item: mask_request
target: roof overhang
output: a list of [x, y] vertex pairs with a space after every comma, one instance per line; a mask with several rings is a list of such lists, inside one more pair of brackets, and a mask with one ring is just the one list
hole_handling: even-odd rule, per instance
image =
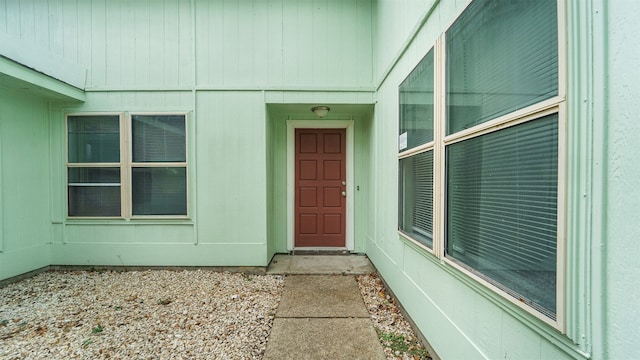
[[85, 101], [84, 89], [86, 76], [86, 70], [78, 65], [56, 56], [44, 50], [29, 46], [23, 42], [0, 32], [0, 86], [18, 91], [22, 91], [56, 100], [69, 101]]

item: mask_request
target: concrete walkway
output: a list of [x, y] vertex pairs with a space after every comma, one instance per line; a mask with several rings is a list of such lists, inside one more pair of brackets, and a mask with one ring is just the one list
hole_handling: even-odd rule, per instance
[[268, 274], [301, 275], [339, 274], [342, 275], [355, 275], [373, 273], [375, 269], [366, 256], [359, 255], [288, 255], [276, 254], [265, 272]]
[[353, 255], [325, 256], [318, 255], [302, 256], [277, 255], [266, 273], [286, 275], [284, 292], [276, 314], [264, 357], [265, 360], [287, 359], [385, 359], [382, 347], [377, 339], [377, 335], [364, 304], [354, 275], [372, 272], [375, 270], [366, 257]]

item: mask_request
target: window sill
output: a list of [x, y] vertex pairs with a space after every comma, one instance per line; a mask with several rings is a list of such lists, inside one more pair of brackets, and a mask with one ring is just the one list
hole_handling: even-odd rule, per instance
[[397, 230], [400, 239], [407, 245], [423, 255], [427, 256], [433, 260], [436, 260], [439, 264], [440, 262], [438, 258], [433, 249], [430, 248], [421, 242], [413, 238], [407, 234], [399, 230]]
[[63, 221], [51, 222], [56, 224], [71, 225], [145, 225], [184, 225], [191, 226], [195, 225], [191, 218], [146, 218], [142, 219], [138, 218], [131, 219], [117, 218], [69, 218]]

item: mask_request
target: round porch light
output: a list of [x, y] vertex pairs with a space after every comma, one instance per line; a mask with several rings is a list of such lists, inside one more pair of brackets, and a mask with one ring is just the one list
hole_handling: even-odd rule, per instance
[[321, 118], [327, 115], [330, 110], [330, 107], [326, 106], [316, 106], [311, 108], [311, 111], [315, 113], [316, 115], [317, 116]]

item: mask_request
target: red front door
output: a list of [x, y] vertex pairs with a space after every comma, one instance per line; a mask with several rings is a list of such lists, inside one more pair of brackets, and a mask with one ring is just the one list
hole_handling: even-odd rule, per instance
[[295, 129], [295, 247], [345, 247], [346, 169], [346, 129]]

